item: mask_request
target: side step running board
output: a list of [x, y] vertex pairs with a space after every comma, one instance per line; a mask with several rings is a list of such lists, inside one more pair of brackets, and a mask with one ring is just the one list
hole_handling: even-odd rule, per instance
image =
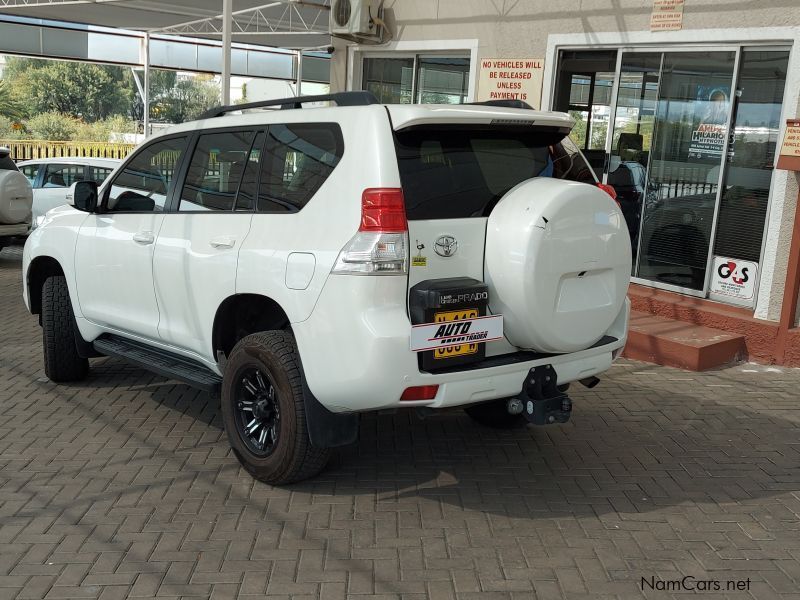
[[119, 358], [167, 378], [177, 380], [214, 394], [218, 393], [222, 381], [221, 377], [200, 363], [169, 352], [117, 336], [107, 335], [93, 341], [93, 348], [102, 355]]

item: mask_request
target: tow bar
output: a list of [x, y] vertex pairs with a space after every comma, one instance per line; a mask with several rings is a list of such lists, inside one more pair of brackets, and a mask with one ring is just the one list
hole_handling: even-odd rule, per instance
[[529, 422], [536, 425], [544, 425], [567, 422], [571, 416], [572, 402], [568, 395], [558, 389], [556, 372], [551, 365], [543, 365], [531, 369], [526, 377], [521, 393], [508, 401], [508, 413], [517, 414], [523, 413]]

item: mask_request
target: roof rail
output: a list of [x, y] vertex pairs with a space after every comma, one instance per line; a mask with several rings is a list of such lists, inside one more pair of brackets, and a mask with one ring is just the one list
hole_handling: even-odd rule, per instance
[[533, 110], [533, 107], [525, 101], [519, 100], [508, 99], [506, 100], [493, 100], [478, 102], [474, 102], [469, 104], [477, 105], [494, 106], [498, 107], [511, 108], [528, 109]]
[[303, 103], [331, 101], [335, 102], [337, 106], [364, 106], [380, 103], [373, 93], [366, 91], [351, 91], [330, 94], [309, 96], [302, 96], [273, 100], [259, 101], [248, 103], [215, 107], [198, 116], [197, 120], [219, 117], [231, 112], [266, 107], [278, 106], [282, 109], [301, 109]]

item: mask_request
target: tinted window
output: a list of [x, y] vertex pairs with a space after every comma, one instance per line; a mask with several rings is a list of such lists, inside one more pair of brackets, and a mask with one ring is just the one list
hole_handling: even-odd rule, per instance
[[89, 171], [88, 178], [90, 181], [94, 181], [98, 183], [102, 183], [111, 173], [113, 170], [112, 168], [93, 166], [88, 166]]
[[334, 124], [296, 124], [294, 125], [274, 125], [269, 127], [266, 144], [259, 189], [258, 210], [265, 212], [292, 212], [302, 209], [320, 188], [335, 168], [343, 155], [343, 142], [339, 126]]
[[238, 188], [247, 164], [255, 132], [251, 131], [213, 133], [200, 136], [191, 161], [181, 195], [179, 211], [194, 211], [217, 210], [229, 211], [233, 209]]
[[29, 181], [32, 186], [34, 185], [41, 165], [39, 164], [31, 164], [23, 166], [19, 169], [26, 177]]
[[553, 161], [553, 177], [573, 181], [591, 184], [597, 184], [598, 180], [594, 172], [574, 142], [569, 137], [562, 139], [562, 142], [551, 147], [551, 157]]
[[68, 187], [77, 181], [84, 180], [85, 167], [80, 165], [47, 164], [44, 179], [42, 183], [42, 188], [59, 188]]
[[139, 150], [116, 176], [110, 185], [106, 208], [109, 212], [140, 212], [163, 211], [170, 183], [185, 146], [186, 139], [182, 137], [158, 141]]
[[574, 144], [569, 151], [559, 143], [565, 134], [552, 129], [500, 130], [451, 128], [444, 127], [433, 129], [413, 129], [397, 133], [397, 153], [408, 219], [437, 219], [487, 216], [499, 199], [519, 183], [534, 177], [560, 177], [579, 181], [594, 178]]
[[258, 183], [261, 167], [261, 159], [265, 136], [263, 132], [259, 132], [253, 142], [239, 187], [236, 203], [236, 210], [246, 211], [250, 211], [254, 209], [258, 188]]

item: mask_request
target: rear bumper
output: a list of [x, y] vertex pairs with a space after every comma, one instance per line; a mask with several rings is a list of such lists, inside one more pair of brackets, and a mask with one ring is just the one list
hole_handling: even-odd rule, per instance
[[[409, 348], [410, 325], [405, 306], [397, 301], [406, 297], [406, 280], [401, 277], [330, 276], [310, 319], [292, 324], [309, 389], [325, 407], [334, 412], [365, 411], [410, 406], [438, 408], [466, 405], [515, 395], [520, 392], [526, 374], [534, 366], [552, 364], [558, 375], [558, 383], [562, 384], [597, 375], [607, 370], [625, 345], [629, 312], [628, 301], [607, 334], [615, 341], [570, 354], [542, 356], [528, 360], [474, 369], [433, 374], [419, 371], [417, 357]], [[400, 402], [399, 398], [407, 387], [439, 384], [436, 398], [424, 401]]]

